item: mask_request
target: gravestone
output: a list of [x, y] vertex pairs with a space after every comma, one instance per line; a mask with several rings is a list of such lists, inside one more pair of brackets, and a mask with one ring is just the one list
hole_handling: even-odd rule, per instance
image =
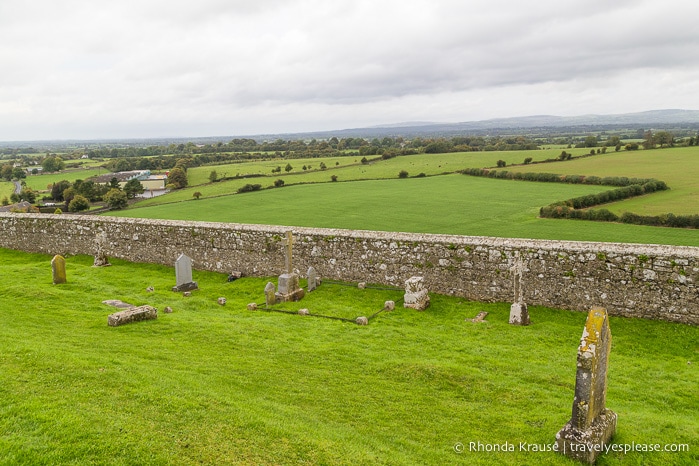
[[517, 251], [514, 265], [509, 269], [513, 277], [514, 299], [510, 309], [509, 324], [525, 326], [530, 324], [530, 320], [527, 306], [524, 302], [522, 285], [523, 285], [524, 264], [521, 257]]
[[106, 233], [102, 231], [96, 235], [95, 242], [96, 251], [94, 256], [93, 267], [105, 267], [111, 265], [106, 254], [106, 248], [107, 242]]
[[112, 314], [108, 316], [108, 325], [113, 327], [123, 325], [129, 323], [153, 319], [157, 319], [157, 309], [147, 305], [134, 307]]
[[278, 289], [276, 294], [276, 298], [278, 302], [298, 301], [303, 298], [305, 291], [299, 287], [299, 275], [293, 272], [292, 257], [292, 252], [293, 236], [291, 231], [286, 231], [286, 239], [284, 243], [286, 251], [285, 259], [286, 265], [286, 272], [278, 277]]
[[615, 433], [617, 421], [617, 414], [606, 408], [606, 395], [608, 359], [611, 347], [611, 336], [606, 309], [595, 307], [588, 313], [577, 355], [577, 364], [576, 381], [571, 420], [556, 434], [557, 451], [576, 460], [593, 464]]
[[266, 307], [268, 307], [272, 305], [277, 303], [277, 301], [274, 284], [272, 282], [268, 282], [264, 290], [265, 296], [265, 303]]
[[318, 284], [318, 278], [316, 270], [312, 267], [309, 267], [307, 274], [307, 290], [310, 292], [316, 289]]
[[192, 280], [192, 259], [182, 253], [177, 259], [175, 263], [176, 277], [176, 286], [172, 287], [172, 291], [178, 292], [195, 290], [199, 289], [197, 283]]
[[430, 305], [430, 299], [427, 290], [424, 285], [424, 277], [414, 276], [405, 281], [404, 308], [412, 308], [418, 310], [424, 310]]
[[55, 255], [51, 261], [52, 272], [53, 280], [53, 284], [60, 284], [67, 283], [66, 266], [66, 262], [64, 258], [60, 255]]

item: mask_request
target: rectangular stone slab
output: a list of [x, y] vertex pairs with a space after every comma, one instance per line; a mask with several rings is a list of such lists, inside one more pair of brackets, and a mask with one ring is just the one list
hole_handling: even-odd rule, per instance
[[114, 327], [134, 322], [155, 319], [157, 318], [157, 309], [151, 306], [145, 305], [143, 306], [135, 307], [109, 315], [108, 318], [108, 325]]

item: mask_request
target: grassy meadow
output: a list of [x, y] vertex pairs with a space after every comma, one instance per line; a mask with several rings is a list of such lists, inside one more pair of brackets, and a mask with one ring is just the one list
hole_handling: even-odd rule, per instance
[[110, 212], [109, 215], [143, 218], [156, 218], [334, 228], [433, 233], [465, 235], [621, 242], [655, 243], [699, 246], [699, 232], [692, 230], [664, 228], [597, 222], [538, 218], [539, 207], [555, 201], [599, 191], [599, 186], [572, 185], [553, 183], [530, 183], [455, 175], [435, 177], [313, 184], [280, 188], [236, 195], [223, 196]]
[[57, 182], [64, 180], [70, 181], [71, 183], [78, 179], [85, 180], [92, 177], [108, 173], [107, 169], [96, 167], [90, 168], [65, 170], [60, 172], [32, 175], [28, 175], [26, 179], [24, 179], [26, 185], [36, 191], [50, 191], [52, 185]]
[[[245, 309], [248, 302], [262, 302], [266, 279], [246, 278], [227, 284], [225, 275], [194, 271], [201, 289], [188, 298], [169, 290], [175, 279], [173, 268], [112, 260], [112, 267], [94, 269], [91, 256], [67, 257], [68, 284], [52, 285], [48, 255], [0, 250], [0, 430], [0, 465], [84, 464], [369, 464], [568, 465], [577, 464], [553, 452], [519, 451], [519, 443], [549, 445], [570, 417], [574, 390], [576, 352], [585, 318], [583, 313], [532, 306], [532, 326], [516, 327], [508, 325], [509, 305], [475, 303], [458, 298], [432, 295], [432, 305], [425, 313], [402, 308], [381, 314], [364, 327], [344, 322]], [[634, 465], [695, 464], [699, 461], [698, 328], [663, 322], [611, 317], [612, 341], [607, 406], [619, 415], [616, 444], [688, 444], [689, 452], [610, 453], [597, 460], [602, 465]], [[337, 313], [344, 316], [371, 315], [397, 292], [324, 285], [299, 302], [313, 313]], [[151, 304], [161, 311], [157, 320], [110, 328], [106, 316], [115, 310], [100, 303], [107, 299], [120, 299], [136, 305]], [[518, 451], [502, 453], [469, 451], [469, 443], [514, 444]], [[484, 323], [467, 322], [483, 309], [489, 313]], [[218, 296], [228, 297], [226, 307], [216, 304]], [[453, 450], [458, 443], [465, 444], [463, 454]], [[173, 307], [173, 314], [162, 314], [165, 305]]]
[[15, 187], [13, 182], [1, 181], [0, 184], [0, 200], [4, 198], [5, 197], [9, 198], [14, 192]]
[[[556, 158], [561, 149], [546, 149], [534, 151], [475, 152], [402, 156], [361, 165], [359, 156], [322, 159], [329, 169], [318, 170], [321, 159], [300, 159], [287, 161], [295, 168], [289, 173], [271, 174], [272, 167], [285, 166], [287, 160], [280, 160], [190, 168], [190, 187], [140, 202], [134, 208], [108, 214], [121, 216], [358, 229], [552, 239], [669, 244], [699, 246], [699, 233], [695, 230], [665, 228], [573, 220], [538, 219], [539, 208], [552, 202], [610, 189], [603, 186], [584, 186], [476, 178], [453, 174], [457, 170], [469, 167], [494, 167], [499, 159], [507, 163], [505, 170], [605, 176], [647, 177], [665, 180], [671, 190], [603, 206], [619, 214], [625, 211], [648, 215], [661, 213], [698, 214], [699, 196], [695, 181], [699, 175], [699, 146], [659, 150], [613, 152], [568, 161], [520, 165], [527, 156], [538, 162]], [[235, 191], [247, 184], [257, 184], [269, 189], [278, 178], [285, 182], [284, 188], [237, 195]], [[208, 175], [212, 169], [220, 175], [244, 174], [265, 175], [260, 177], [208, 183]], [[568, 149], [575, 156], [587, 154], [589, 149]], [[409, 179], [397, 179], [401, 170], [408, 171]], [[313, 166], [313, 170], [301, 171], [302, 165]], [[192, 197], [196, 191], [202, 196], [198, 201]], [[336, 176], [338, 182], [331, 182], [331, 176]]]

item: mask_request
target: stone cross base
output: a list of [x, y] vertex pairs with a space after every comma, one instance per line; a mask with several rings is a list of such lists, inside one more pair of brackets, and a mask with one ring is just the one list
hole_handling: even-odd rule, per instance
[[289, 293], [280, 293], [278, 292], [274, 294], [278, 302], [300, 301], [305, 295], [304, 289], [298, 289]]
[[286, 273], [279, 276], [278, 283], [278, 289], [275, 295], [277, 302], [298, 301], [303, 298], [305, 294], [304, 290], [299, 287], [299, 275], [294, 273]]
[[108, 318], [108, 326], [118, 326], [133, 322], [136, 322], [144, 320], [157, 319], [157, 309], [147, 305], [135, 307], [109, 315]]
[[112, 266], [109, 262], [108, 257], [103, 255], [95, 255], [94, 257], [93, 266], [96, 267], [103, 267]]
[[598, 455], [604, 452], [604, 448], [610, 441], [616, 430], [617, 414], [606, 408], [592, 423], [586, 430], [581, 430], [573, 426], [571, 422], [567, 423], [556, 435], [556, 439], [557, 451], [572, 459], [590, 464], [594, 464]]
[[524, 303], [515, 303], [511, 305], [509, 319], [509, 323], [513, 325], [518, 325], [525, 326], [530, 324], [530, 320], [527, 305]]
[[180, 285], [174, 286], [172, 289], [173, 292], [183, 292], [187, 291], [198, 290], [198, 286], [197, 282], [188, 282], [190, 283], [185, 283]]

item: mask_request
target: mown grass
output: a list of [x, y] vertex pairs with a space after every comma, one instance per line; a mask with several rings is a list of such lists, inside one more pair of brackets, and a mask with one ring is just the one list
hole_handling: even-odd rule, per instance
[[[433, 294], [431, 307], [425, 313], [403, 309], [381, 314], [366, 327], [324, 319], [246, 310], [246, 303], [262, 300], [266, 279], [246, 278], [227, 284], [225, 275], [194, 271], [201, 288], [190, 299], [168, 290], [174, 283], [173, 268], [112, 260], [112, 268], [93, 268], [91, 256], [68, 257], [68, 284], [51, 285], [50, 256], [0, 250], [0, 432], [0, 464], [504, 464], [575, 464], [553, 452], [469, 453], [469, 442], [552, 444], [557, 432], [570, 418], [574, 385], [576, 351], [585, 318], [583, 313], [531, 307], [533, 326], [510, 327], [507, 304], [483, 304]], [[620, 415], [615, 443], [687, 443], [691, 450], [684, 453], [618, 453], [602, 456], [597, 464], [694, 464], [699, 458], [699, 401], [696, 396], [699, 329], [686, 325], [611, 317], [613, 339], [607, 405]], [[396, 293], [323, 285], [301, 302], [313, 312], [346, 306], [361, 316], [381, 306]], [[160, 314], [157, 320], [110, 329], [105, 323], [112, 309], [100, 303], [107, 298], [174, 309], [173, 314]], [[480, 325], [465, 321], [483, 310], [491, 313]], [[457, 442], [467, 445], [464, 454], [453, 451]], [[215, 303], [218, 296], [229, 298], [225, 308]]]
[[687, 245], [699, 246], [699, 235], [696, 230], [664, 228], [572, 220], [538, 219], [539, 208], [552, 202], [599, 191], [600, 186], [571, 185], [552, 183], [533, 183], [472, 177], [460, 175], [434, 177], [291, 186], [258, 192], [189, 201], [113, 212], [108, 215], [144, 218], [155, 218], [373, 230], [487, 236]]

